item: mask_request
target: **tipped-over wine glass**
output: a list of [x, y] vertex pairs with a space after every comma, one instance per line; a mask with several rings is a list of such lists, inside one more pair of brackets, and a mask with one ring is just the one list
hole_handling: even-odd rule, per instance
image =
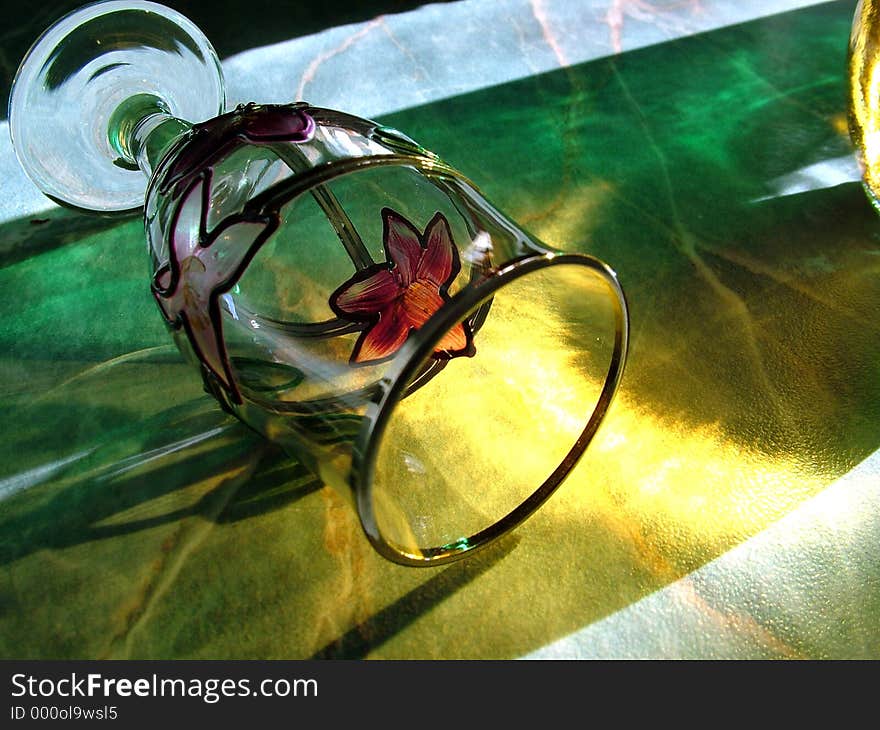
[[306, 105], [242, 105], [227, 113], [218, 57], [199, 29], [177, 12], [152, 2], [112, 0], [78, 9], [45, 32], [22, 61], [10, 99], [9, 125], [20, 164], [45, 194], [65, 206], [107, 213], [143, 207], [155, 302], [181, 351], [200, 371], [206, 388], [231, 413], [293, 454], [325, 481], [351, 496], [370, 543], [385, 557], [405, 565], [441, 565], [489, 543], [531, 515], [569, 474], [597, 431], [617, 390], [627, 353], [628, 316], [625, 298], [612, 269], [592, 256], [556, 251], [530, 236], [486, 200], [472, 183], [428, 150], [394, 129], [347, 114]]

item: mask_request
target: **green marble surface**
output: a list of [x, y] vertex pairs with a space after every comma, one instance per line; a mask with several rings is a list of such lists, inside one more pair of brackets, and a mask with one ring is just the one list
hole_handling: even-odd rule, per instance
[[[565, 250], [590, 252], [614, 265], [631, 302], [633, 329], [630, 364], [618, 400], [590, 453], [550, 503], [513, 535], [473, 559], [444, 568], [417, 570], [391, 565], [373, 552], [341, 498], [217, 407], [171, 345], [147, 288], [147, 263], [140, 221], [113, 223], [61, 211], [1, 225], [0, 324], [3, 435], [0, 457], [0, 656], [49, 658], [518, 657], [598, 621], [675, 582], [767, 528], [841, 477], [880, 447], [880, 223], [857, 182], [781, 195], [780, 180], [818, 163], [847, 156], [845, 55], [853, 4], [831, 3], [638, 50], [388, 115], [380, 120], [404, 130], [474, 179], [497, 205], [542, 239]], [[858, 604], [809, 637], [738, 613], [725, 616], [764, 637], [740, 655], [752, 657], [880, 657], [880, 566], [846, 589], [861, 591]]]

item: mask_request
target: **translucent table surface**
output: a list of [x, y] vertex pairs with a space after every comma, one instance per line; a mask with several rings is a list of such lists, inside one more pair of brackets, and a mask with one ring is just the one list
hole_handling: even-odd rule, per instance
[[[238, 15], [267, 9], [238, 1], [220, 12], [204, 3], [173, 3], [204, 29], [223, 56], [232, 102], [305, 100], [380, 120], [403, 130], [472, 178], [499, 207], [552, 246], [596, 255], [613, 265], [630, 299], [633, 334], [624, 385], [595, 441], [570, 478], [532, 519], [492, 548], [446, 568], [410, 569], [390, 564], [372, 550], [343, 498], [219, 408], [175, 350], [151, 297], [142, 222], [77, 215], [45, 201], [17, 168], [4, 121], [0, 125], [0, 371], [3, 435], [0, 445], [0, 656], [39, 658], [627, 658], [880, 658], [880, 220], [862, 192], [846, 128], [846, 50], [855, 3], [593, 0], [464, 0], [434, 5], [378, 3], [333, 17], [305, 10], [261, 16], [237, 35]], [[52, 17], [46, 8], [26, 26], [6, 26], [2, 36], [25, 47]]]

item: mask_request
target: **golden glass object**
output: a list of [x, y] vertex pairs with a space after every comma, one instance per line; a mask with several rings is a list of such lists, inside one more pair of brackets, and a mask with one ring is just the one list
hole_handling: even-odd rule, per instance
[[849, 115], [850, 135], [857, 149], [857, 155], [866, 188], [874, 206], [880, 208], [880, 108], [880, 37], [880, 9], [876, 0], [860, 0], [856, 8], [850, 42], [848, 67], [850, 96]]

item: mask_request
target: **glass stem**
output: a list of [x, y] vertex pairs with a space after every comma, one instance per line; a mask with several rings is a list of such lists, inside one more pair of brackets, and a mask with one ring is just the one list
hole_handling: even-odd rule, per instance
[[156, 166], [174, 142], [191, 128], [190, 124], [174, 117], [163, 100], [152, 94], [143, 93], [135, 95], [125, 100], [115, 111], [111, 117], [108, 130], [108, 139], [111, 147], [119, 156], [114, 164], [129, 169], [140, 169], [149, 178]]

